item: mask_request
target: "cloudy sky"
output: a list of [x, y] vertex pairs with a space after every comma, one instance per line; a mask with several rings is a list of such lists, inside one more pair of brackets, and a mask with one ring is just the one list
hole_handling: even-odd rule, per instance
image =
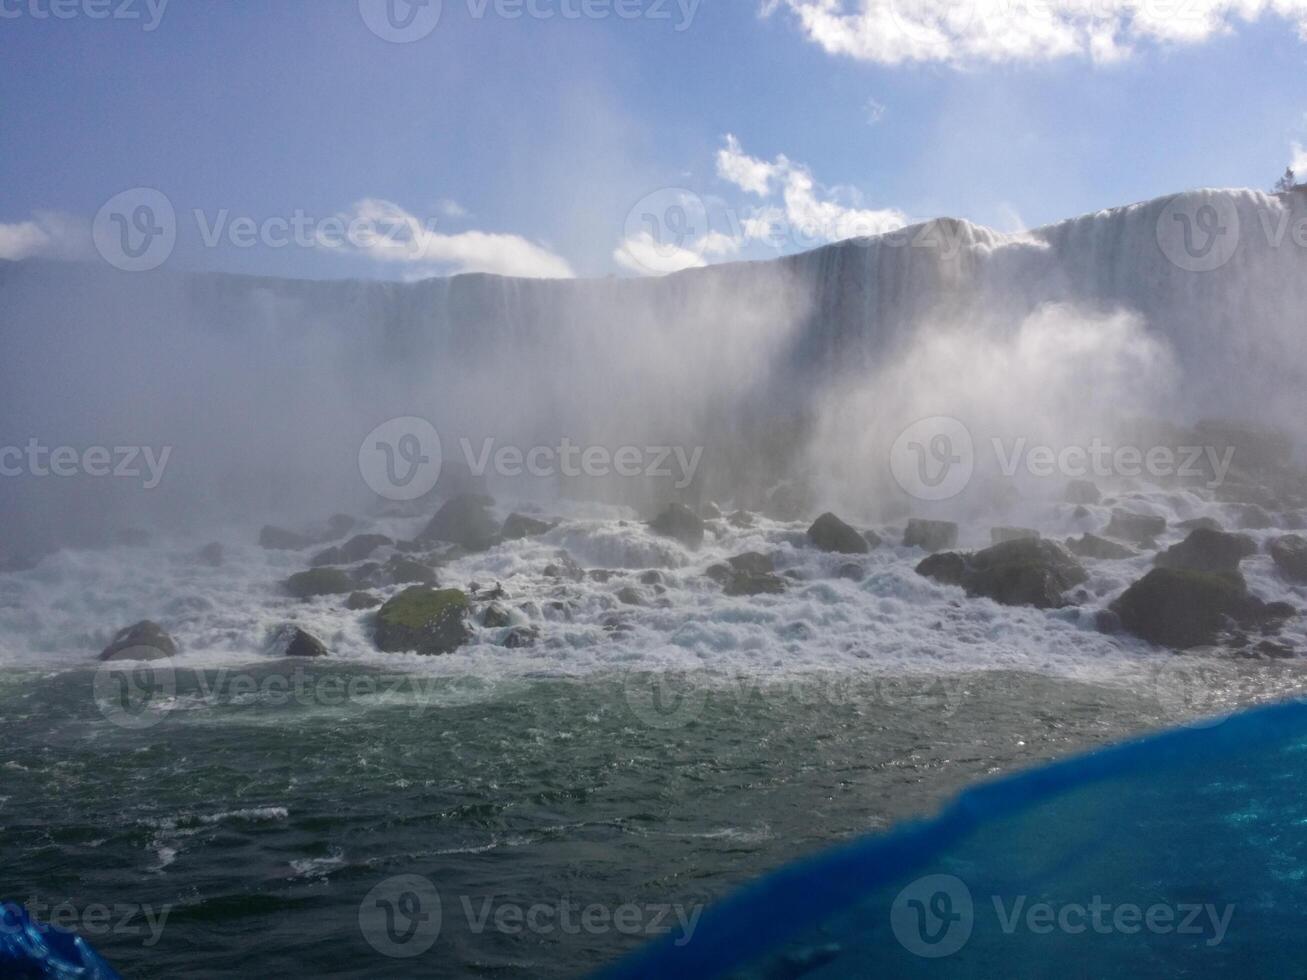
[[1307, 175], [1307, 0], [506, 0], [250, 0], [0, 0], [0, 258], [43, 256], [103, 260], [105, 252], [150, 244], [149, 265], [291, 276], [409, 279], [468, 272], [557, 277], [654, 274], [715, 262], [769, 257], [946, 214], [1011, 231], [1196, 186], [1268, 186], [1296, 158]]

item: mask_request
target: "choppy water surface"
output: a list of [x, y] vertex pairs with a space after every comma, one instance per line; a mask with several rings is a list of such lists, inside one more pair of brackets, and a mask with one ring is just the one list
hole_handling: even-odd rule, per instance
[[[146, 727], [128, 728], [109, 712], [92, 670], [10, 672], [0, 687], [0, 800], [4, 822], [0, 893], [80, 909], [97, 904], [168, 912], [155, 941], [143, 911], [121, 928], [82, 928], [128, 976], [336, 975], [545, 977], [577, 975], [619, 954], [747, 878], [840, 839], [931, 809], [945, 794], [979, 778], [1175, 719], [1176, 703], [1150, 692], [1003, 671], [934, 677], [815, 676], [779, 684], [607, 672], [580, 679], [406, 679], [366, 665], [292, 666], [283, 661], [240, 668], [240, 681], [178, 669], [173, 700]], [[375, 920], [360, 927], [360, 904], [390, 877], [413, 874], [432, 881], [441, 899], [440, 931], [423, 956], [388, 958]], [[581, 915], [587, 906], [638, 908], [618, 925]]]

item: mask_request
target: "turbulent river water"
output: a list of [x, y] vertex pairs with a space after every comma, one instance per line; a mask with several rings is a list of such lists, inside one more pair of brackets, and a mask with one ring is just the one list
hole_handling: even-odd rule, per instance
[[[690, 552], [633, 522], [602, 514], [573, 517], [545, 537], [512, 543], [440, 567], [444, 584], [499, 583], [543, 632], [536, 648], [507, 651], [484, 629], [459, 654], [438, 658], [378, 654], [368, 641], [370, 614], [346, 611], [339, 596], [301, 602], [278, 594], [277, 580], [304, 564], [303, 554], [264, 551], [234, 531], [221, 567], [196, 561], [196, 540], [56, 555], [29, 571], [0, 575], [4, 668], [0, 686], [0, 893], [76, 927], [129, 976], [331, 975], [560, 977], [581, 974], [670, 929], [692, 936], [702, 906], [753, 876], [831, 844], [931, 810], [949, 793], [982, 778], [1139, 732], [1295, 692], [1305, 677], [1295, 662], [1172, 656], [1094, 629], [1092, 612], [1148, 563], [1145, 557], [1096, 564], [1081, 608], [1049, 612], [971, 600], [912, 571], [922, 552], [888, 543], [861, 560], [861, 576], [839, 577], [841, 558], [805, 546], [802, 525], [762, 520], [751, 530], [716, 521], [702, 551]], [[160, 610], [184, 651], [175, 661], [139, 666], [142, 700], [120, 687], [124, 674], [94, 669], [93, 656], [115, 627], [143, 609]], [[713, 561], [752, 547], [773, 553], [792, 585], [785, 595], [728, 599], [702, 572]], [[438, 895], [438, 917], [407, 946], [394, 946], [376, 903], [400, 899], [417, 875]], [[332, 646], [329, 660], [287, 661], [262, 652], [275, 623], [301, 623]], [[560, 582], [541, 573], [563, 545], [586, 567], [614, 571], [609, 581]], [[663, 567], [643, 606], [623, 606], [613, 596], [651, 563]], [[1245, 566], [1261, 593], [1295, 597], [1262, 555]], [[405, 520], [378, 523], [398, 535]], [[1048, 519], [1074, 521], [1061, 506]]]

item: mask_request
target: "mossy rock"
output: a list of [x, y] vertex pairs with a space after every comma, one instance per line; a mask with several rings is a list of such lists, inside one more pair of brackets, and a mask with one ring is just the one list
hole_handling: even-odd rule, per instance
[[337, 595], [347, 595], [355, 590], [355, 584], [347, 573], [338, 568], [323, 567], [313, 569], [290, 576], [284, 583], [285, 590], [295, 598], [306, 599], [320, 596]]
[[450, 500], [442, 506], [416, 540], [425, 546], [439, 541], [457, 544], [473, 553], [483, 552], [495, 546], [499, 538], [500, 527], [490, 512], [494, 502], [490, 497], [474, 494], [463, 494]]
[[170, 634], [155, 622], [146, 620], [124, 628], [118, 631], [111, 642], [98, 657], [102, 661], [133, 660], [147, 661], [171, 658], [177, 654], [177, 646]]
[[1267, 603], [1249, 594], [1239, 574], [1218, 574], [1163, 567], [1154, 569], [1120, 596], [1111, 606], [1127, 631], [1156, 645], [1182, 649], [1218, 643], [1232, 627], [1272, 629], [1294, 614], [1293, 608], [1283, 603]]
[[1200, 528], [1196, 528], [1181, 542], [1160, 553], [1155, 560], [1156, 566], [1184, 570], [1228, 575], [1237, 573], [1242, 560], [1255, 554], [1257, 550], [1257, 544], [1250, 536]]
[[1086, 581], [1089, 574], [1065, 551], [1051, 541], [1024, 538], [1007, 541], [971, 555], [944, 553], [932, 555], [917, 566], [918, 573], [946, 584], [963, 586], [969, 596], [989, 598], [1003, 605], [1057, 608], [1064, 604], [1063, 595], [1067, 590]]
[[438, 590], [422, 587], [412, 587], [402, 592], [383, 605], [377, 614], [376, 645], [383, 652], [414, 652], [425, 655], [439, 655], [452, 653], [470, 639], [471, 631], [467, 623], [471, 610], [469, 599], [465, 593], [457, 589]]
[[831, 513], [825, 513], [819, 517], [809, 529], [807, 535], [809, 542], [822, 551], [844, 554], [867, 554], [871, 549], [871, 544], [855, 529]]

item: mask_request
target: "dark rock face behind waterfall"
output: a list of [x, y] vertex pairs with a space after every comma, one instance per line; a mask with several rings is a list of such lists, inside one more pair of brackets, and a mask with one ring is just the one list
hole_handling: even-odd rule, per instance
[[[92, 546], [145, 523], [177, 528], [204, 516], [266, 515], [270, 524], [376, 501], [359, 472], [359, 448], [369, 431], [390, 419], [421, 415], [442, 430], [447, 473], [478, 480], [475, 464], [487, 437], [516, 446], [556, 445], [563, 436], [589, 446], [703, 449], [694, 472], [635, 479], [553, 473], [548, 490], [628, 504], [650, 518], [676, 502], [695, 508], [712, 499], [762, 513], [783, 497], [786, 520], [811, 522], [826, 505], [806, 482], [827, 392], [898, 362], [908, 345], [940, 324], [1015, 324], [1051, 304], [1092, 312], [1127, 310], [1165, 343], [1184, 381], [1170, 406], [1179, 418], [1241, 416], [1255, 402], [1259, 418], [1294, 422], [1304, 356], [1292, 313], [1307, 307], [1307, 249], [1270, 247], [1260, 232], [1268, 215], [1307, 204], [1248, 191], [1199, 191], [1180, 196], [1180, 203], [1218, 205], [1244, 232], [1232, 261], [1199, 275], [1187, 269], [1167, 237], [1170, 197], [1084, 216], [1011, 237], [950, 218], [766, 262], [725, 264], [655, 279], [544, 281], [472, 275], [418, 282], [304, 282], [164, 271], [146, 276], [123, 275], [100, 264], [0, 263], [0, 322], [11, 324], [0, 369], [0, 415], [15, 433], [6, 445], [38, 432], [75, 432], [85, 444], [119, 445], [125, 428], [137, 443], [173, 449], [170, 465], [148, 492], [129, 480], [5, 481], [0, 490], [8, 551], [29, 558], [62, 541]], [[275, 535], [268, 546], [306, 548], [318, 543]], [[1266, 503], [1247, 500], [1249, 527], [1258, 523]]]

